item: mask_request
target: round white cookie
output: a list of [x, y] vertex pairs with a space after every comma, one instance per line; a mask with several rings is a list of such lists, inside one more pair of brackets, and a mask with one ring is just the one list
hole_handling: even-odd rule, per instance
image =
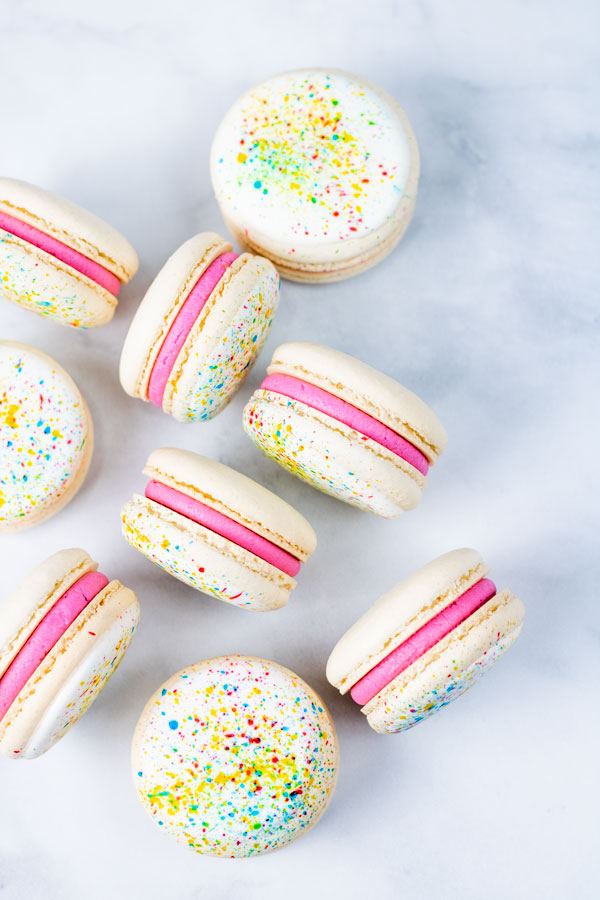
[[211, 153], [211, 173], [216, 196], [228, 226], [241, 243], [273, 260], [283, 276], [296, 280], [332, 281], [356, 274], [384, 257], [400, 239], [413, 213], [419, 176], [419, 157], [416, 138], [405, 114], [389, 95], [364, 79], [339, 70], [316, 68], [281, 73], [249, 90], [237, 100], [217, 130]]
[[40, 351], [22, 344], [0, 341], [0, 532], [24, 529], [41, 522], [58, 511], [73, 498], [85, 479], [93, 451], [93, 425], [85, 401], [75, 383], [60, 365]]

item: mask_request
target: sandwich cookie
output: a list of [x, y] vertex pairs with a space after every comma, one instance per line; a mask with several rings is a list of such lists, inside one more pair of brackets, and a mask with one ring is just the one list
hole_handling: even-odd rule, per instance
[[387, 733], [405, 731], [433, 714], [469, 689], [482, 674], [490, 668], [519, 635], [524, 617], [524, 605], [506, 589], [497, 592], [495, 584], [486, 577], [488, 570], [476, 550], [460, 549], [441, 555], [387, 592], [350, 629], [336, 645], [327, 662], [327, 680], [344, 694], [349, 691], [376, 732]]
[[332, 496], [384, 517], [393, 517], [418, 505], [429, 467], [445, 449], [447, 438], [445, 430], [431, 409], [417, 396], [389, 377], [340, 351], [312, 343], [298, 342], [281, 345], [275, 352], [266, 378], [244, 408], [244, 427], [249, 436], [260, 449], [294, 474]]
[[315, 68], [282, 73], [250, 89], [233, 106], [218, 129], [211, 152], [211, 171], [214, 190], [227, 226], [242, 245], [273, 260], [283, 277], [298, 281], [317, 282], [337, 281], [357, 274], [383, 259], [401, 238], [413, 214], [419, 177], [419, 156], [416, 138], [404, 112], [388, 94], [360, 77], [333, 69]]
[[239, 256], [232, 251], [232, 246], [216, 234], [207, 232], [195, 236], [182, 245], [168, 260], [153, 282], [141, 303], [131, 325], [121, 354], [120, 375], [123, 388], [130, 395], [151, 402], [183, 423], [210, 419], [224, 408], [239, 388], [261, 350], [270, 330], [279, 299], [279, 276], [269, 260], [247, 253]]
[[40, 351], [22, 344], [0, 341], [0, 532], [28, 528], [53, 515], [72, 499], [84, 481], [93, 452], [93, 425], [85, 401], [75, 383], [60, 365]]
[[97, 572], [97, 565], [84, 550], [71, 549], [58, 552], [36, 567], [0, 605], [0, 750], [12, 758], [31, 759], [40, 756], [53, 746], [83, 714], [99, 694], [119, 664], [130, 643], [138, 621], [139, 607], [133, 591]]
[[111, 321], [117, 305], [117, 295], [121, 286], [132, 278], [138, 268], [138, 257], [128, 241], [113, 228], [90, 212], [61, 197], [25, 182], [8, 178], [0, 178], [0, 293], [22, 306], [62, 324], [84, 329], [99, 326]]
[[188, 666], [168, 680], [148, 701], [135, 731], [132, 752], [133, 779], [143, 805], [156, 824], [171, 837], [199, 853], [223, 857], [254, 857], [284, 846], [305, 833], [318, 821], [330, 801], [336, 782], [339, 754], [334, 724], [322, 700], [301, 678], [278, 664], [251, 657], [223, 656]]
[[265, 611], [286, 605], [301, 565], [316, 548], [316, 535], [307, 520], [291, 506], [265, 488], [233, 469], [189, 451], [165, 448], [151, 453], [144, 471], [150, 480], [143, 497], [136, 495], [124, 507], [122, 516], [123, 534], [130, 544], [167, 572], [190, 586], [231, 604], [246, 608]]

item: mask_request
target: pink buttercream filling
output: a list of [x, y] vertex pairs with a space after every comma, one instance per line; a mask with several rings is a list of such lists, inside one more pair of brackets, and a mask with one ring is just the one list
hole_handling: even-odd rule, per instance
[[200, 502], [168, 486], [156, 481], [150, 481], [145, 492], [146, 497], [174, 511], [220, 535], [252, 553], [290, 576], [297, 575], [301, 567], [300, 561], [286, 551], [242, 525]]
[[149, 399], [155, 405], [161, 407], [166, 386], [178, 356], [187, 338], [203, 308], [228, 267], [237, 259], [238, 255], [232, 252], [226, 252], [213, 261], [198, 280], [180, 309], [161, 347], [152, 369], [148, 390]]
[[413, 663], [496, 594], [496, 587], [490, 579], [482, 579], [451, 603], [388, 655], [353, 686], [351, 690], [351, 696], [359, 705], [364, 705]]
[[83, 610], [108, 583], [108, 579], [100, 573], [92, 572], [83, 576], [63, 594], [37, 626], [13, 660], [0, 680], [0, 720], [2, 719], [27, 682], [47, 655]]
[[43, 250], [89, 278], [104, 288], [113, 295], [117, 295], [121, 285], [119, 278], [101, 265], [56, 239], [32, 226], [20, 220], [0, 211], [0, 227], [17, 237]]
[[337, 420], [380, 444], [406, 461], [424, 475], [428, 472], [429, 464], [423, 453], [407, 440], [379, 421], [351, 404], [320, 388], [295, 377], [281, 374], [268, 375], [261, 385], [261, 389], [272, 391], [302, 402], [311, 407]]

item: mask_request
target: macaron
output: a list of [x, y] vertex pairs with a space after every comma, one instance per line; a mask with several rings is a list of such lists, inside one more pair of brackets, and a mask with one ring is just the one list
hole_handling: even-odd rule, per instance
[[149, 401], [183, 423], [210, 419], [223, 409], [239, 388], [261, 350], [271, 328], [279, 297], [279, 276], [270, 261], [249, 253], [235, 254], [230, 244], [214, 232], [204, 232], [189, 239], [168, 259], [143, 298], [130, 327], [121, 356], [120, 377], [123, 388], [129, 395]]
[[169, 679], [148, 701], [135, 730], [132, 751], [133, 778], [142, 803], [154, 822], [169, 836], [199, 853], [223, 857], [253, 857], [283, 847], [309, 830], [321, 817], [331, 798], [337, 778], [339, 750], [333, 721], [320, 697], [297, 675], [276, 663], [246, 656], [223, 656], [190, 665]]
[[344, 694], [349, 691], [375, 732], [390, 733], [405, 731], [435, 713], [465, 692], [487, 671], [512, 644], [521, 632], [525, 606], [507, 589], [499, 590], [487, 577], [488, 569], [479, 553], [471, 549], [458, 549], [442, 555], [417, 571], [382, 596], [346, 633], [332, 651], [327, 664], [327, 680]]
[[211, 150], [211, 173], [214, 190], [228, 228], [242, 245], [273, 260], [282, 276], [295, 281], [318, 282], [337, 281], [358, 274], [383, 259], [402, 237], [414, 211], [420, 167], [417, 141], [406, 114], [387, 93], [361, 77], [334, 69], [310, 68], [278, 74], [247, 91], [234, 104], [219, 127]]
[[316, 535], [307, 520], [285, 501], [244, 475], [222, 464], [189, 451], [164, 447], [151, 454], [143, 471], [150, 479], [143, 496], [135, 495], [124, 507], [122, 516], [123, 534], [130, 544], [167, 572], [193, 588], [240, 607], [264, 611], [278, 608], [286, 604], [302, 564], [316, 548]]
[[244, 408], [244, 427], [253, 442], [265, 453], [291, 472], [317, 488], [341, 500], [384, 517], [393, 517], [418, 505], [429, 468], [446, 448], [446, 432], [434, 413], [420, 398], [391, 378], [343, 352], [314, 343], [296, 342], [284, 344], [275, 350], [266, 378]]
[[93, 425], [86, 403], [75, 383], [63, 368], [46, 354], [23, 344], [0, 341], [0, 532], [24, 529], [40, 523], [57, 512], [73, 498], [83, 483], [90, 463], [93, 450]]
[[64, 198], [23, 181], [0, 177], [0, 294], [26, 308], [62, 324], [80, 328], [90, 328], [102, 325], [111, 320], [117, 305], [117, 296], [121, 286], [130, 280], [138, 269], [138, 258], [132, 246], [119, 232], [93, 214]]
[[55, 553], [30, 572], [10, 595], [0, 602], [0, 750], [11, 758], [30, 759], [40, 756], [52, 747], [83, 714], [100, 693], [119, 664], [130, 643], [138, 621], [139, 608], [135, 593], [128, 588], [98, 572], [97, 565], [83, 549], [68, 549]]

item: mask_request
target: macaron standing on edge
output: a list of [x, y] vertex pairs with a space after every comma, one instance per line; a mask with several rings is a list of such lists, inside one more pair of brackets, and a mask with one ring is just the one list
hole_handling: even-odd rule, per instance
[[152, 402], [179, 421], [188, 422], [210, 419], [223, 409], [239, 388], [261, 350], [270, 330], [279, 299], [279, 275], [269, 260], [247, 253], [239, 256], [232, 251], [232, 246], [217, 234], [207, 232], [196, 235], [183, 244], [167, 261], [146, 293], [131, 324], [121, 355], [120, 377], [123, 388], [131, 396]]
[[387, 733], [404, 731], [433, 714], [469, 689], [481, 675], [491, 667], [520, 634], [524, 615], [523, 603], [506, 589], [499, 591], [487, 577], [488, 570], [479, 553], [471, 549], [458, 549], [440, 556], [414, 573], [382, 596], [341, 638], [329, 657], [326, 673], [328, 681], [344, 694], [349, 691], [376, 732]]
[[227, 226], [241, 244], [272, 259], [283, 277], [298, 281], [317, 282], [337, 281], [357, 274], [382, 260], [402, 237], [414, 211], [420, 168], [417, 140], [405, 113], [389, 95], [363, 78], [334, 69], [314, 68], [281, 73], [253, 87], [237, 100], [219, 127], [211, 150], [211, 173], [214, 190]]
[[119, 664], [130, 643], [139, 618], [138, 601], [133, 591], [97, 572], [97, 565], [82, 549], [68, 549], [54, 554], [32, 570], [10, 595], [0, 602], [0, 750], [10, 757], [21, 759], [35, 758], [50, 749], [82, 715], [99, 694]]
[[276, 850], [295, 840], [315, 825], [329, 804], [337, 778], [339, 752], [335, 726], [322, 700], [298, 675], [275, 663], [253, 657], [223, 656], [192, 664], [170, 678], [148, 701], [137, 724], [132, 747], [133, 779], [143, 805], [156, 824], [171, 837], [199, 853], [223, 857], [249, 857]]
[[261, 450], [287, 469], [313, 486], [339, 499], [384, 517], [393, 517], [418, 505], [428, 470], [445, 448], [448, 439], [445, 430], [433, 412], [420, 398], [391, 378], [343, 352], [314, 343], [296, 342], [281, 345], [275, 351], [265, 380], [244, 408], [244, 427], [248, 435]]
[[93, 425], [86, 403], [75, 383], [61, 366], [42, 352], [22, 344], [0, 341], [0, 532], [24, 529], [40, 523], [57, 512], [73, 498], [83, 483], [89, 467], [93, 450]]
[[150, 479], [144, 497], [136, 495], [125, 505], [122, 515], [123, 534], [130, 544], [167, 572], [192, 587], [224, 601], [244, 608], [265, 611], [279, 608], [287, 603], [301, 565], [316, 548], [316, 535], [307, 520], [285, 501], [244, 475], [222, 464], [189, 451], [168, 448], [153, 451], [143, 471]]
[[117, 305], [117, 295], [122, 285], [130, 280], [138, 269], [138, 257], [129, 242], [113, 228], [90, 212], [59, 196], [23, 181], [0, 176], [0, 294], [26, 308], [60, 323], [79, 328], [89, 328], [103, 325], [111, 320]]

